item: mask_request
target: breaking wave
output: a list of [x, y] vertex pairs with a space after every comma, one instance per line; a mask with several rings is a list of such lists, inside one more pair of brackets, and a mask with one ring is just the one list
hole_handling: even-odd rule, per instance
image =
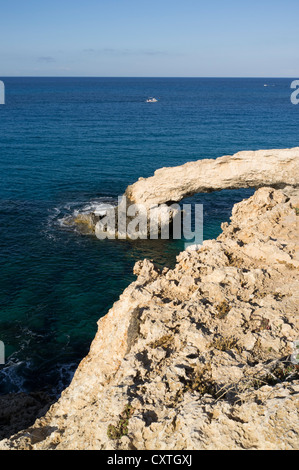
[[107, 208], [113, 206], [117, 206], [117, 199], [112, 197], [98, 197], [100, 198], [95, 198], [87, 202], [86, 201], [68, 202], [56, 207], [51, 210], [47, 220], [47, 236], [51, 238], [55, 238], [55, 229], [57, 232], [57, 228], [61, 228], [78, 232], [78, 228], [74, 220], [80, 215], [92, 213], [96, 215], [104, 215]]

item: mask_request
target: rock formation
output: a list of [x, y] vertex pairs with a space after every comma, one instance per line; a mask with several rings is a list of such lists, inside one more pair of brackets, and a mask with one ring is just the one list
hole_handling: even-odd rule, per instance
[[[164, 168], [157, 170], [153, 176], [146, 179], [141, 178], [132, 185], [128, 186], [125, 193], [121, 199], [122, 203], [112, 207], [107, 213], [112, 215], [108, 218], [109, 222], [102, 227], [99, 221], [107, 219], [104, 214], [89, 213], [77, 214], [70, 222], [76, 225], [81, 232], [96, 234], [99, 238], [103, 237], [134, 239], [136, 227], [129, 228], [135, 216], [134, 209], [129, 216], [129, 208], [140, 207], [139, 211], [146, 213], [145, 224], [138, 224], [137, 238], [148, 238], [154, 231], [149, 221], [150, 217], [158, 221], [156, 225], [156, 235], [160, 235], [161, 227], [166, 226], [176, 217], [181, 218], [181, 210], [177, 204], [170, 204], [181, 201], [185, 197], [202, 192], [208, 192], [225, 189], [250, 188], [256, 188], [268, 186], [276, 188], [293, 187], [299, 186], [299, 147], [294, 149], [272, 150], [246, 151], [240, 152], [232, 156], [225, 156], [215, 159], [206, 159], [188, 163], [177, 167]], [[124, 224], [119, 224], [119, 216], [121, 212], [120, 219], [125, 220]]]
[[[196, 449], [299, 449], [298, 413], [299, 401], [298, 364], [291, 361], [293, 342], [299, 339], [298, 307], [299, 303], [298, 275], [299, 265], [299, 192], [262, 187], [252, 197], [237, 204], [233, 210], [230, 224], [224, 223], [218, 239], [206, 241], [197, 250], [191, 247], [179, 255], [175, 268], [158, 270], [150, 260], [138, 261], [135, 266], [136, 280], [123, 293], [107, 314], [98, 321], [98, 330], [87, 356], [80, 364], [70, 385], [48, 412], [29, 428], [1, 441], [0, 449], [28, 449], [32, 450], [89, 449], [187, 450]], [[277, 185], [295, 182], [294, 159], [299, 150], [274, 153], [262, 152], [253, 166], [254, 155], [226, 157], [215, 162], [215, 168], [222, 168], [220, 177], [230, 188], [240, 175], [245, 186], [245, 173], [254, 186], [262, 183], [261, 172], [267, 183], [274, 180]], [[187, 171], [198, 165], [202, 168], [202, 182], [191, 190], [212, 189], [208, 177], [204, 173], [205, 164], [186, 164]], [[171, 181], [173, 198], [179, 198], [188, 191], [182, 187], [175, 193], [175, 183], [186, 180], [183, 176]], [[156, 201], [163, 199], [163, 187], [155, 185]], [[145, 196], [149, 198], [149, 180], [145, 180]], [[161, 170], [152, 180], [158, 181], [165, 170]], [[294, 168], [289, 175], [283, 170]]]
[[299, 186], [299, 148], [275, 150], [241, 151], [232, 156], [225, 156], [215, 159], [206, 159], [187, 163], [181, 166], [158, 169], [153, 176], [145, 179], [141, 178], [127, 189], [125, 194], [131, 202], [145, 204], [148, 208], [152, 205], [179, 201], [185, 197], [202, 192], [208, 192], [225, 189], [250, 188], [258, 188], [264, 186], [269, 186], [281, 189], [287, 185]]

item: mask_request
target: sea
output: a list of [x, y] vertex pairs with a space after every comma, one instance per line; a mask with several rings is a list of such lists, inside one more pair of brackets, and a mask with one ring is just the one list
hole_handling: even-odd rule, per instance
[[[174, 266], [178, 254], [184, 247], [183, 240], [100, 240], [89, 234], [83, 234], [65, 222], [70, 216], [99, 209], [106, 204], [114, 204], [128, 186], [142, 177], [150, 177], [157, 168], [180, 165], [190, 161], [229, 155], [245, 150], [297, 147], [299, 143], [299, 107], [291, 103], [291, 78], [35, 78], [18, 78], [0, 77], [5, 84], [5, 104], [0, 106], [0, 340], [5, 348], [5, 357], [0, 366], [0, 394], [43, 391], [58, 396], [70, 382], [79, 363], [88, 352], [97, 329], [97, 321], [106, 314], [122, 292], [135, 278], [133, 268], [135, 261], [146, 258], [151, 259], [159, 266]], [[241, 189], [194, 195], [188, 202], [203, 204], [203, 239], [216, 238], [221, 231], [221, 222], [229, 221], [233, 205], [252, 194], [254, 189]], [[147, 97], [157, 97], [157, 103], [146, 103]]]

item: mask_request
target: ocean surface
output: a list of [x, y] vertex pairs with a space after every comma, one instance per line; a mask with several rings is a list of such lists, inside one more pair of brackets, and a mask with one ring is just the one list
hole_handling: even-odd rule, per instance
[[[5, 345], [5, 364], [0, 366], [0, 394], [23, 391], [28, 392], [44, 390], [58, 395], [69, 383], [79, 362], [87, 353], [97, 329], [97, 320], [106, 313], [129, 283], [135, 279], [132, 272], [134, 264], [139, 259], [150, 258], [160, 265], [174, 266], [176, 256], [183, 248], [183, 241], [173, 240], [102, 241], [89, 235], [84, 235], [63, 223], [68, 216], [100, 207], [105, 203], [115, 203], [127, 186], [141, 177], [148, 177], [159, 167], [179, 165], [189, 161], [232, 154], [238, 151], [298, 146], [299, 107], [290, 103], [291, 79], [109, 78], [2, 78], [6, 88], [6, 104], [0, 106], [0, 209], [0, 339]], [[204, 204], [204, 240], [219, 235], [221, 222], [229, 220], [233, 204], [252, 194], [254, 190], [225, 191], [192, 197], [190, 201]], [[145, 103], [149, 95], [158, 98], [158, 103]]]

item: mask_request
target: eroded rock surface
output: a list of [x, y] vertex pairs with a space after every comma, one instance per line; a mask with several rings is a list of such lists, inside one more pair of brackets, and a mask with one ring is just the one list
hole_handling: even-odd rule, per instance
[[32, 426], [0, 442], [0, 449], [172, 449], [299, 449], [298, 427], [299, 389], [298, 366], [290, 361], [294, 341], [299, 339], [298, 307], [299, 233], [299, 194], [261, 187], [250, 199], [242, 201], [234, 207], [230, 224], [223, 224], [221, 235], [215, 240], [205, 241], [200, 249], [190, 248], [179, 255], [174, 269], [158, 270], [150, 260], [143, 260], [135, 264], [136, 280], [123, 293], [107, 314], [98, 321], [98, 331], [87, 356], [80, 364], [70, 385], [49, 411]]
[[128, 187], [125, 194], [132, 202], [145, 205], [149, 207], [152, 205], [179, 201], [185, 197], [202, 192], [208, 192], [225, 189], [250, 188], [256, 188], [267, 186], [281, 188], [287, 185], [299, 186], [299, 148], [250, 151], [242, 151], [230, 156], [225, 156], [214, 159], [205, 159], [193, 162], [189, 162], [181, 166], [157, 169], [152, 177], [146, 178], [141, 178], [136, 182]]

